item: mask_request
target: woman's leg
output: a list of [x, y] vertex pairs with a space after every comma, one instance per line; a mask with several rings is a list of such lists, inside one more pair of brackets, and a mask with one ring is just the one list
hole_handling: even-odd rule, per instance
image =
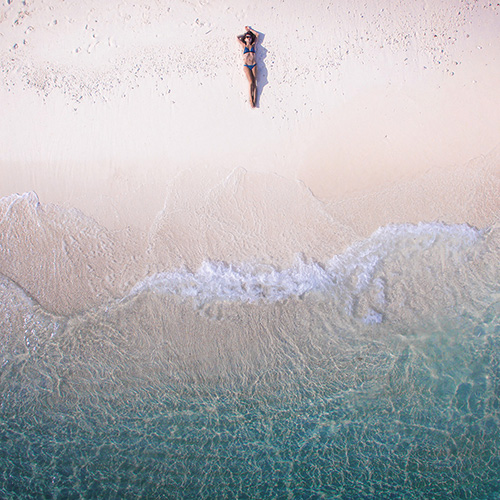
[[254, 96], [256, 96], [256, 80], [254, 76], [254, 72], [257, 68], [255, 66], [252, 70], [245, 66], [244, 65], [244, 70], [248, 80], [249, 84], [249, 93], [250, 103], [251, 107], [255, 107], [255, 100]]
[[254, 108], [257, 104], [257, 66], [254, 66], [253, 70], [252, 68], [253, 82], [253, 90], [252, 94], [253, 102], [253, 106]]

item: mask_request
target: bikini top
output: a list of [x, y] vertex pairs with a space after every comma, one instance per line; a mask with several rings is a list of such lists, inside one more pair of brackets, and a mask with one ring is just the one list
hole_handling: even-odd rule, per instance
[[255, 49], [256, 48], [252, 47], [250, 49], [247, 47], [245, 47], [244, 50], [243, 54], [245, 54], [249, 52], [255, 53]]

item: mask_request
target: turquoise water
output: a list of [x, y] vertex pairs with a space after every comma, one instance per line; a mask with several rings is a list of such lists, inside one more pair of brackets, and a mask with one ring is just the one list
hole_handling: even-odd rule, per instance
[[[330, 274], [329, 285], [309, 286], [307, 292], [272, 295], [268, 279], [259, 278], [268, 299], [200, 294], [193, 296], [193, 274], [189, 278], [189, 297], [165, 285], [169, 278], [164, 275], [138, 287], [130, 296], [84, 314], [61, 318], [48, 314], [8, 280], [2, 280], [2, 352], [0, 420], [0, 497], [10, 498], [500, 498], [500, 334], [496, 240], [484, 233], [437, 233], [433, 226], [424, 246], [412, 231], [394, 236], [402, 243], [383, 253], [373, 240], [324, 267]], [[234, 281], [228, 289], [227, 267], [219, 266], [226, 293], [234, 293]], [[272, 281], [284, 286], [277, 270]], [[300, 266], [300, 277], [308, 269]]]

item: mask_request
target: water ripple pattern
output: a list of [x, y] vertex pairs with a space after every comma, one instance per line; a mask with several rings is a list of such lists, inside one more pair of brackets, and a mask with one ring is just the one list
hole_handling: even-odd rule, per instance
[[324, 265], [301, 261], [288, 270], [207, 263], [197, 272], [155, 276], [143, 282], [127, 298], [68, 317], [50, 315], [10, 279], [0, 279], [1, 360], [0, 387], [0, 498], [290, 498], [497, 499], [500, 488], [500, 343], [497, 231], [436, 224], [385, 228]]

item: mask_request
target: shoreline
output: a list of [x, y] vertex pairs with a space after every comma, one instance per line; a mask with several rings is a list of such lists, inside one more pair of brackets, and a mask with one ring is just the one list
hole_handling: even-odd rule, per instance
[[[377, 230], [392, 228], [398, 231], [421, 226], [472, 227], [481, 230], [498, 228], [499, 205], [495, 195], [500, 189], [500, 179], [490, 167], [493, 156], [454, 171], [454, 177], [443, 171], [440, 178], [430, 171], [425, 182], [409, 182], [378, 193], [356, 197], [337, 203], [326, 203], [316, 198], [304, 184], [271, 174], [255, 174], [238, 168], [221, 181], [210, 184], [210, 177], [198, 179], [199, 186], [190, 185], [190, 171], [176, 177], [162, 209], [150, 227], [110, 230], [79, 210], [41, 202], [35, 193], [0, 198], [0, 274], [13, 281], [48, 311], [65, 315], [88, 310], [127, 295], [141, 282], [163, 273], [187, 272], [198, 273], [207, 263], [245, 269], [247, 265], [281, 271], [291, 269], [300, 262], [322, 266], [362, 242], [367, 243]], [[448, 186], [447, 196], [442, 197], [442, 183]], [[470, 197], [470, 191], [480, 192], [484, 197]], [[433, 188], [437, 193], [429, 203]], [[187, 197], [185, 188], [188, 184], [191, 189]]]
[[[500, 8], [482, 0], [469, 4], [454, 0], [389, 5], [383, 0], [372, 3], [322, 0], [306, 6], [295, 0], [276, 7], [259, 0], [249, 6], [241, 1], [223, 9], [213, 0], [197, 4], [181, 1], [167, 7], [151, 0], [108, 7], [95, 0], [67, 2], [55, 8], [48, 0], [4, 0], [0, 5], [0, 209], [3, 240], [0, 271], [51, 304], [70, 310], [121, 294], [147, 275], [184, 266], [195, 269], [207, 259], [231, 262], [261, 261], [275, 266], [289, 266], [297, 252], [322, 263], [385, 225], [424, 222], [465, 223], [481, 228], [496, 224], [500, 210], [500, 93]], [[257, 48], [259, 108], [250, 110], [240, 50], [235, 38], [248, 23], [262, 34]], [[70, 299], [60, 284], [74, 275], [83, 277]], [[7, 197], [15, 193], [30, 193], [12, 211]]]

